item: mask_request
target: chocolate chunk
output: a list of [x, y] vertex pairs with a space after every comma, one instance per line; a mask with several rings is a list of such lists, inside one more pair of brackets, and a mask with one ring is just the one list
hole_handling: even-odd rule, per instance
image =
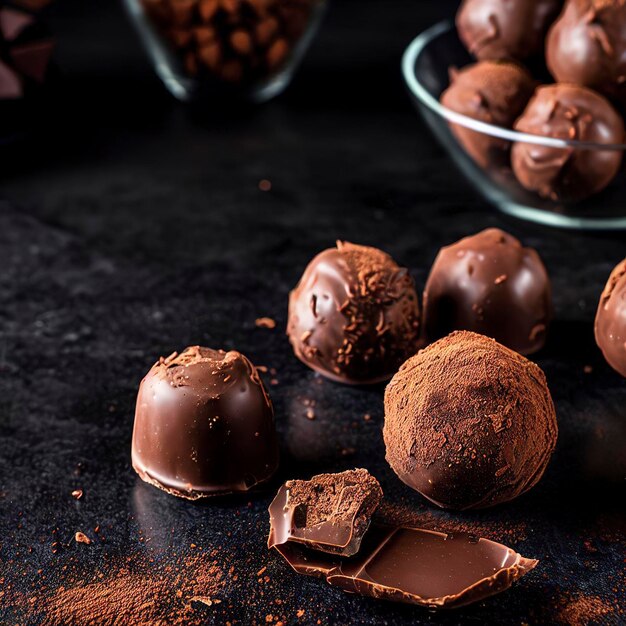
[[617, 372], [626, 378], [626, 258], [615, 267], [609, 278], [601, 296], [595, 320], [595, 335], [597, 344], [603, 353], [606, 360]]
[[512, 59], [523, 60], [543, 52], [545, 35], [551, 23], [557, 16], [563, 0], [464, 0], [457, 14], [456, 23], [460, 38], [470, 52], [479, 59]]
[[551, 284], [545, 267], [536, 251], [522, 246], [519, 241], [504, 231], [491, 228], [441, 249], [434, 263], [424, 290], [423, 309], [424, 332], [429, 341], [437, 340], [455, 330], [468, 330], [491, 337], [510, 348], [524, 354], [532, 354], [543, 347], [552, 314]]
[[[535, 82], [530, 74], [521, 66], [508, 62], [483, 61], [451, 73], [451, 84], [441, 97], [442, 104], [453, 111], [479, 121], [510, 129], [527, 104], [535, 89]], [[467, 153], [483, 168], [508, 165], [511, 142], [466, 128], [458, 124], [450, 123], [451, 129]]]
[[485, 508], [514, 499], [537, 484], [543, 474], [556, 445], [558, 431], [554, 406], [543, 371], [535, 364], [491, 339], [471, 332], [458, 331], [432, 344], [407, 361], [389, 383], [385, 392], [385, 420], [383, 434], [386, 447], [386, 459], [401, 480], [440, 507], [453, 509]]
[[[622, 160], [622, 150], [602, 150], [597, 148], [553, 147], [521, 142], [515, 142], [512, 148], [512, 168], [518, 180], [525, 188], [536, 192], [541, 196], [555, 200], [574, 201], [582, 200], [604, 189], [613, 179], [619, 170]], [[589, 89], [575, 85], [555, 84], [539, 88], [515, 125], [515, 129], [522, 132], [549, 137], [602, 144], [621, 144], [624, 140], [624, 123], [620, 115], [604, 97]]]
[[271, 524], [271, 529], [268, 545], [270, 547], [288, 542], [298, 542], [325, 552], [347, 556], [355, 554], [359, 549], [362, 538], [369, 526], [371, 517], [382, 497], [382, 491], [377, 480], [364, 469], [358, 469], [336, 474], [325, 474], [314, 476], [310, 481], [292, 480], [283, 485], [269, 508]]
[[226, 352], [195, 346], [157, 362], [141, 383], [137, 400], [132, 446], [132, 462], [134, 468], [143, 480], [177, 496], [192, 499], [225, 493], [246, 491], [271, 477], [278, 465], [278, 449], [271, 402], [255, 367], [245, 356], [235, 351]]
[[389, 255], [378, 249], [344, 242], [337, 242], [337, 247], [323, 251], [310, 262], [297, 286], [290, 294], [287, 332], [295, 354], [302, 362], [330, 379], [351, 384], [369, 384], [388, 380], [406, 358], [417, 350], [419, 339], [419, 308], [414, 284], [406, 269], [399, 267]]

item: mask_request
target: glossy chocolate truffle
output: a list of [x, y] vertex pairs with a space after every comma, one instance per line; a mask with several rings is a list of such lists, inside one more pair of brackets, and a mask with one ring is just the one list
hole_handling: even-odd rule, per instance
[[[483, 61], [457, 71], [451, 71], [451, 84], [441, 97], [442, 104], [453, 111], [479, 121], [510, 129], [527, 104], [535, 89], [535, 83], [531, 75], [519, 65], [508, 62]], [[482, 167], [508, 164], [511, 142], [466, 128], [456, 123], [451, 123], [450, 127], [460, 143], [469, 155]]]
[[310, 262], [299, 283], [290, 295], [287, 333], [296, 356], [305, 364], [329, 378], [343, 383], [360, 384], [374, 383], [388, 380], [403, 361], [417, 350], [419, 335], [419, 315], [418, 300], [414, 284], [406, 269], [399, 267], [390, 256], [378, 249], [344, 242], [337, 242], [337, 247], [323, 251]]
[[[556, 200], [582, 200], [602, 190], [613, 180], [621, 165], [622, 150], [585, 149], [570, 147], [560, 148], [520, 142], [513, 144], [511, 157], [513, 170], [519, 182], [526, 188], [544, 197]], [[561, 139], [607, 144], [621, 144], [624, 139], [624, 124], [622, 118], [605, 98], [593, 91], [576, 85], [558, 84], [538, 88], [526, 109], [515, 125], [515, 129], [522, 132]]]
[[513, 59], [522, 60], [539, 54], [543, 51], [545, 36], [551, 23], [556, 17], [562, 5], [562, 0], [464, 0], [457, 14], [456, 23], [459, 36], [469, 52], [479, 59]]
[[523, 247], [518, 240], [502, 230], [491, 228], [441, 249], [434, 263], [424, 290], [423, 309], [423, 325], [425, 335], [431, 342], [447, 335], [454, 330], [468, 330], [485, 335], [522, 354], [530, 354], [543, 347], [552, 312], [551, 284], [545, 267], [535, 249]]
[[553, 402], [542, 370], [524, 357], [487, 337], [466, 331], [457, 331], [425, 348], [405, 363], [386, 388], [384, 436], [387, 460], [401, 480], [440, 507], [459, 510], [488, 507], [514, 499], [534, 486], [542, 476], [556, 444], [557, 426]]
[[278, 449], [271, 402], [255, 367], [245, 356], [235, 351], [228, 352], [195, 346], [157, 362], [141, 382], [137, 400], [132, 446], [132, 464], [142, 479], [174, 495], [191, 499], [232, 492], [243, 492], [272, 476], [278, 464]]
[[382, 499], [382, 490], [377, 480], [364, 469], [358, 469], [332, 474], [321, 474], [309, 480], [290, 480], [283, 485], [269, 508], [271, 525], [268, 548], [290, 541], [303, 544], [320, 551], [345, 556], [352, 556], [359, 550], [363, 536], [369, 527], [372, 515]]
[[626, 378], [626, 258], [615, 267], [608, 280], [600, 299], [595, 321], [595, 335], [597, 344], [603, 353], [606, 360], [617, 372]]
[[549, 70], [558, 82], [573, 83], [589, 87], [616, 101], [626, 104], [626, 3], [622, 0], [567, 0], [563, 11], [552, 27], [548, 35], [546, 45], [546, 59]]

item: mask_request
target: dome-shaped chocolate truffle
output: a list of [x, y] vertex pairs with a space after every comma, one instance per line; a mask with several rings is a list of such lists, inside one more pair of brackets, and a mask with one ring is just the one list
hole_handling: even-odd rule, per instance
[[[535, 82], [530, 74], [522, 67], [514, 63], [506, 62], [483, 61], [464, 68], [459, 71], [451, 71], [451, 84], [441, 97], [442, 104], [453, 111], [479, 121], [510, 129], [527, 104], [535, 89]], [[458, 124], [450, 123], [450, 127], [460, 143], [471, 157], [484, 168], [494, 165], [508, 165], [511, 142], [466, 128]]]
[[132, 465], [142, 479], [174, 495], [191, 499], [232, 492], [242, 492], [271, 477], [278, 465], [278, 449], [271, 402], [255, 367], [245, 356], [235, 351], [228, 352], [196, 346], [157, 362], [141, 382], [137, 400], [132, 446]]
[[617, 372], [626, 378], [626, 258], [615, 267], [608, 280], [600, 299], [595, 321], [595, 335], [597, 344], [603, 353], [606, 360]]
[[457, 14], [456, 23], [459, 35], [469, 52], [479, 59], [513, 59], [522, 60], [539, 54], [543, 51], [545, 36], [551, 23], [557, 16], [563, 0], [464, 0]]
[[563, 11], [550, 30], [546, 42], [546, 60], [549, 70], [558, 82], [573, 83], [589, 87], [626, 105], [626, 5], [623, 0], [567, 0]]
[[[511, 156], [513, 170], [519, 182], [526, 188], [544, 197], [556, 200], [581, 200], [603, 190], [613, 179], [621, 166], [622, 150], [583, 149], [571, 147], [561, 148], [521, 142], [513, 144]], [[523, 114], [516, 122], [515, 129], [522, 132], [549, 137], [602, 144], [621, 144], [624, 139], [624, 124], [620, 115], [605, 98], [593, 91], [576, 85], [558, 84], [539, 87]]]
[[459, 510], [488, 507], [514, 499], [535, 485], [542, 476], [556, 444], [557, 426], [553, 402], [542, 370], [524, 357], [488, 338], [471, 332], [455, 332], [422, 350], [403, 365], [386, 388], [384, 436], [387, 460], [401, 480], [441, 507]]
[[543, 347], [552, 313], [551, 284], [545, 267], [535, 249], [523, 247], [517, 239], [502, 230], [491, 228], [441, 249], [434, 263], [424, 290], [423, 307], [423, 328], [428, 341], [433, 341], [445, 336], [454, 330], [468, 330], [489, 336], [521, 354], [530, 354]]
[[323, 251], [310, 262], [297, 286], [290, 294], [287, 332], [295, 354], [305, 364], [331, 379], [341, 382], [355, 384], [375, 383], [388, 380], [407, 357], [415, 353], [418, 346], [419, 317], [418, 300], [414, 284], [406, 269], [399, 267], [390, 256], [378, 249], [344, 242], [337, 242], [337, 247]]

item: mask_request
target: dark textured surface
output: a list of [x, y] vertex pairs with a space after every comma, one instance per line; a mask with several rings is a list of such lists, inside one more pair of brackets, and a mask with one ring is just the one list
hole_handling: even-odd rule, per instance
[[[52, 23], [60, 39], [56, 57], [60, 69], [47, 133], [2, 151], [0, 234], [0, 623], [42, 623], [50, 600], [77, 570], [85, 581], [103, 580], [128, 556], [176, 566], [181, 556], [214, 550], [225, 571], [234, 566], [214, 606], [193, 603], [193, 613], [210, 623], [283, 621], [310, 624], [455, 624], [624, 623], [624, 605], [626, 385], [604, 362], [593, 341], [592, 322], [600, 292], [613, 266], [626, 254], [623, 238], [546, 230], [503, 218], [470, 192], [413, 111], [399, 79], [398, 55], [414, 34], [453, 9], [453, 2], [336, 2], [289, 93], [253, 113], [193, 116], [170, 99], [151, 72], [119, 8], [108, 1], [60, 1]], [[556, 452], [542, 482], [524, 497], [494, 510], [456, 515], [437, 511], [397, 479], [384, 460], [382, 390], [344, 387], [322, 380], [294, 359], [284, 332], [288, 293], [313, 254], [341, 238], [381, 247], [410, 269], [420, 289], [439, 247], [488, 226], [500, 226], [541, 252], [554, 282], [556, 317], [546, 348], [534, 358], [544, 368], [555, 400], [561, 433]], [[388, 499], [428, 526], [474, 530], [541, 561], [537, 569], [504, 595], [460, 611], [441, 614], [346, 595], [315, 580], [298, 576], [265, 547], [268, 524], [267, 508], [281, 480], [364, 465], [379, 479]], [[274, 483], [248, 498], [221, 499], [199, 505], [177, 500], [142, 483], [130, 468], [130, 445], [135, 395], [140, 379], [156, 358], [193, 343], [243, 350], [256, 364], [277, 368], [278, 385], [269, 385], [281, 437], [282, 463]], [[277, 330], [255, 328], [254, 319], [267, 315], [278, 320]], [[91, 546], [74, 542], [77, 529], [93, 537]], [[316, 399], [315, 420], [306, 419], [306, 399]], [[261, 177], [273, 181], [270, 193], [257, 190]], [[76, 487], [85, 490], [80, 502], [69, 495]], [[180, 605], [172, 587], [172, 607]]]

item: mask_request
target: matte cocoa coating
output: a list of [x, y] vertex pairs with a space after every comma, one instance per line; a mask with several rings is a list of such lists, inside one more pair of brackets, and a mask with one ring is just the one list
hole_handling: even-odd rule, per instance
[[337, 247], [323, 251], [310, 262], [299, 283], [290, 295], [287, 333], [295, 354], [305, 364], [329, 378], [339, 382], [354, 384], [369, 384], [388, 380], [403, 361], [417, 350], [419, 338], [419, 315], [418, 300], [414, 284], [406, 269], [399, 267], [389, 255], [375, 248], [357, 245], [346, 242], [337, 242]]
[[541, 479], [555, 446], [558, 432], [553, 402], [542, 370], [524, 357], [489, 338], [470, 332], [458, 331], [432, 344], [407, 361], [389, 383], [385, 392], [385, 420], [383, 432], [386, 449], [386, 459], [401, 480], [441, 507], [460, 510], [493, 506], [514, 499], [534, 486]]
[[[479, 121], [510, 129], [517, 118], [521, 114], [533, 93], [536, 85], [532, 77], [523, 67], [511, 62], [483, 61], [450, 73], [451, 84], [441, 96], [441, 103], [453, 111]], [[511, 142], [466, 128], [458, 124], [450, 123], [451, 129], [466, 152], [480, 165], [485, 168], [508, 165]]]
[[626, 258], [616, 266], [610, 276], [600, 299], [595, 321], [595, 335], [597, 344], [603, 353], [605, 358], [611, 367], [626, 378]]
[[626, 104], [626, 3], [622, 0], [567, 0], [563, 11], [550, 30], [546, 43], [546, 60], [549, 70], [558, 82], [573, 83], [589, 87], [622, 104]]
[[320, 551], [347, 556], [355, 554], [359, 549], [363, 535], [369, 527], [372, 514], [377, 507], [382, 497], [382, 491], [377, 480], [364, 469], [358, 469], [335, 474], [324, 474], [314, 477], [309, 481], [286, 481], [269, 507], [271, 527], [268, 548], [291, 541], [301, 543]]
[[464, 0], [457, 14], [456, 23], [459, 36], [470, 53], [482, 60], [514, 59], [521, 60], [540, 54], [543, 50], [545, 36], [551, 23], [556, 17], [562, 5], [562, 0]]
[[328, 583], [349, 592], [380, 599], [396, 601], [432, 608], [456, 608], [480, 601], [505, 590], [536, 566], [538, 561], [525, 558], [504, 545], [463, 534], [445, 534], [416, 528], [390, 527], [373, 524], [366, 535], [358, 555], [348, 559], [321, 554], [302, 545], [287, 543], [276, 548], [295, 571], [302, 574], [325, 578]]
[[255, 367], [245, 356], [235, 351], [226, 352], [195, 346], [157, 362], [141, 382], [137, 400], [132, 446], [132, 464], [142, 479], [175, 495], [191, 499], [232, 492], [243, 492], [271, 477], [278, 465], [278, 449], [271, 402]]
[[[550, 199], [570, 201], [582, 200], [604, 189], [613, 179], [619, 170], [622, 160], [622, 150], [583, 149], [570, 147], [558, 148], [520, 142], [513, 144], [511, 157], [513, 170], [519, 182], [526, 188]], [[538, 88], [526, 109], [515, 125], [516, 130], [535, 135], [603, 144], [621, 144], [624, 140], [624, 124], [620, 115], [604, 97], [584, 87], [570, 84], [555, 84]]]
[[517, 239], [501, 230], [493, 228], [468, 237], [441, 249], [433, 265], [424, 291], [423, 304], [423, 330], [430, 343], [447, 335], [454, 330], [468, 330], [488, 336], [522, 354], [529, 354], [543, 348], [552, 314], [551, 284], [545, 267], [535, 249], [523, 247]]

